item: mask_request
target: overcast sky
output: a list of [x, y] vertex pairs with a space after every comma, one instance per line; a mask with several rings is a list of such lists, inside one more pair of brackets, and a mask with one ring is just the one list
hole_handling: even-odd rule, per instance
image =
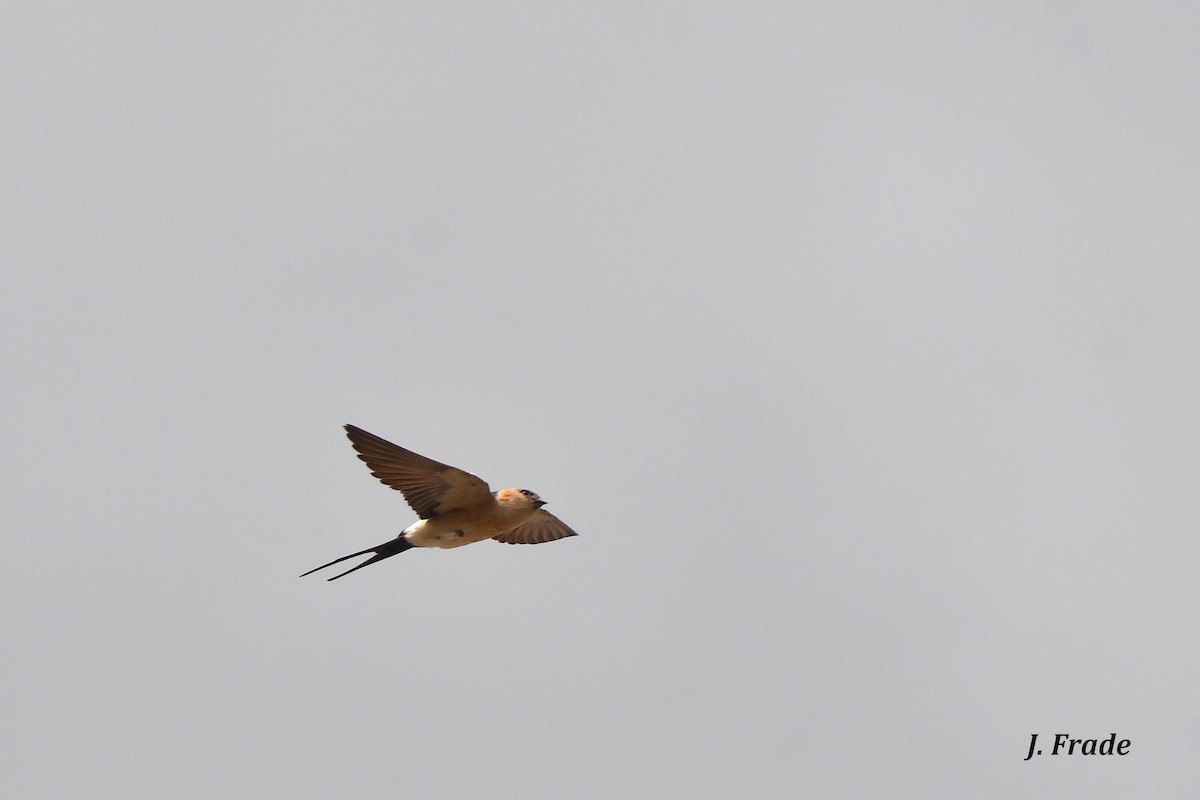
[[[14, 798], [411, 798], [1182, 797], [1200, 785], [1200, 577], [1200, 6], [1193, 2], [581, 3], [10, 3], [0, 15], [1, 462], [8, 570], [0, 591], [2, 796]], [[581, 536], [531, 548], [484, 542], [460, 550], [408, 552], [331, 584], [301, 571], [393, 537], [415, 518], [400, 496], [371, 477], [344, 439], [348, 421], [492, 483], [533, 488]], [[1024, 758], [1032, 734], [1131, 739], [1128, 756]]]

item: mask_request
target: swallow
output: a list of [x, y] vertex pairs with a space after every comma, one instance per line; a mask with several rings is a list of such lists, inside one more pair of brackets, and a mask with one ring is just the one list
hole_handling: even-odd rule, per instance
[[301, 577], [349, 559], [371, 553], [373, 557], [327, 580], [332, 581], [357, 570], [415, 547], [453, 548], [489, 539], [511, 544], [537, 544], [577, 535], [572, 529], [541, 507], [547, 504], [529, 489], [508, 488], [492, 493], [487, 483], [475, 475], [417, 454], [352, 425], [344, 425], [347, 435], [358, 456], [381, 482], [401, 492], [419, 520], [403, 530], [397, 537], [378, 546], [344, 556], [304, 573]]

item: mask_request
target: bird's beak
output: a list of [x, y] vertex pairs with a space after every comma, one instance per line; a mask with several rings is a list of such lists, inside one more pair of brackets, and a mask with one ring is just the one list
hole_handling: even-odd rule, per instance
[[535, 507], [539, 508], [547, 504], [547, 502], [542, 500], [539, 500], [535, 502]]

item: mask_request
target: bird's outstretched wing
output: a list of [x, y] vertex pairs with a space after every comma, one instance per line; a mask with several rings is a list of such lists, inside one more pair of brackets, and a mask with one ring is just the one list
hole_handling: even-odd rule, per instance
[[345, 425], [346, 432], [360, 459], [366, 463], [373, 475], [385, 484], [402, 492], [407, 502], [422, 519], [430, 519], [453, 509], [473, 506], [490, 500], [490, 490], [487, 483], [475, 475], [419, 455], [352, 425]]
[[512, 544], [532, 544], [543, 543], [577, 535], [578, 534], [549, 512], [539, 509], [523, 524], [511, 530], [493, 537], [497, 541]]

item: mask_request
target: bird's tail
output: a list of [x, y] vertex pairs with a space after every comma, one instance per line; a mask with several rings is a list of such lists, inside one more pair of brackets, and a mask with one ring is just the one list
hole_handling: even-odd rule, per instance
[[303, 577], [337, 563], [369, 553], [375, 553], [373, 557], [356, 566], [329, 579], [331, 581], [374, 563], [390, 557], [415, 546], [402, 535], [397, 538], [375, 547], [341, 557], [311, 570], [301, 575]]

